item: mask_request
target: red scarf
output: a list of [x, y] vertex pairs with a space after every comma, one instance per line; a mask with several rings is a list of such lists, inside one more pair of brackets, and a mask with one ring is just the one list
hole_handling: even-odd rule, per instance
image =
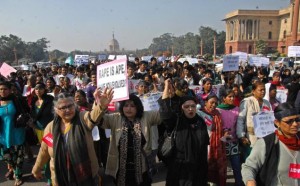
[[[280, 135], [277, 129], [275, 132], [280, 141], [286, 145], [290, 150], [299, 151], [300, 149], [300, 140], [297, 140], [299, 139], [296, 136], [292, 138], [288, 138], [281, 134]], [[298, 136], [299, 132], [298, 132], [297, 136]]]

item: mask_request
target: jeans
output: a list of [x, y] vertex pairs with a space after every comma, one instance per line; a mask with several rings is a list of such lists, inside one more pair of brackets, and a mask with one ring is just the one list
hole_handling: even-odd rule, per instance
[[240, 155], [238, 154], [234, 155], [227, 156], [230, 161], [234, 176], [235, 180], [235, 185], [238, 186], [244, 186], [244, 184], [242, 180], [241, 169]]

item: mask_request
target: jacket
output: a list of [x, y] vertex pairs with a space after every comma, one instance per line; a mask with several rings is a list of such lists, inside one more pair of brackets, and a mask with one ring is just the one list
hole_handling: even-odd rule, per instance
[[[94, 144], [92, 136], [92, 130], [95, 126], [94, 123], [99, 123], [101, 118], [105, 112], [101, 109], [99, 105], [94, 104], [91, 112], [80, 112], [80, 117], [81, 119], [87, 127], [83, 127], [85, 130], [86, 138], [85, 138], [87, 145], [88, 152], [91, 164], [92, 172], [93, 177], [97, 177], [99, 170], [98, 162], [94, 148]], [[54, 158], [53, 149], [52, 147], [48, 147], [46, 143], [42, 141], [40, 149], [34, 166], [32, 170], [33, 173], [41, 171], [46, 163], [50, 160], [50, 165], [51, 177], [53, 186], [57, 186], [54, 164]], [[44, 131], [44, 137], [50, 133], [52, 133], [53, 127], [53, 121], [51, 121], [47, 126]], [[89, 117], [90, 114], [90, 119]]]

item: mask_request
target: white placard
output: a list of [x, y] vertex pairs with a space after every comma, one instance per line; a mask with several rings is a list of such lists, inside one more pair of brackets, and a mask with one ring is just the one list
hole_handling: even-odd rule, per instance
[[99, 55], [98, 56], [98, 60], [106, 60], [107, 59], [107, 55], [105, 54], [101, 54]]
[[288, 49], [288, 57], [299, 57], [300, 55], [300, 46], [289, 46]]
[[106, 87], [113, 88], [114, 90], [114, 96], [112, 101], [114, 102], [128, 99], [129, 97], [128, 85], [127, 70], [127, 60], [123, 59], [120, 59], [97, 66], [97, 87], [99, 87], [103, 90]]
[[142, 61], [146, 61], [150, 62], [150, 61], [153, 56], [143, 56], [141, 57]]
[[285, 103], [287, 100], [288, 89], [277, 89], [276, 98], [280, 103]]
[[89, 55], [75, 55], [75, 57], [74, 62], [76, 66], [79, 66], [83, 64], [88, 64], [89, 60]]
[[223, 62], [223, 70], [224, 72], [231, 71], [238, 71], [239, 67], [239, 56], [231, 55], [226, 55], [225, 57], [224, 55]]
[[117, 55], [116, 57], [117, 61], [119, 59], [123, 59], [127, 60], [127, 55]]
[[93, 142], [94, 141], [99, 141], [100, 140], [100, 136], [99, 131], [97, 126], [95, 126], [92, 131]]
[[197, 64], [198, 63], [198, 59], [196, 58], [184, 57], [186, 58], [180, 58], [176, 61], [178, 61], [182, 63], [185, 61], [188, 61], [190, 65], [191, 64]]
[[130, 95], [132, 93], [136, 93], [137, 92], [138, 84], [141, 80], [139, 79], [135, 80], [137, 79], [131, 80], [133, 79], [128, 79], [128, 83], [129, 91]]
[[270, 62], [269, 58], [256, 56], [251, 56], [249, 59], [249, 63], [251, 66], [255, 66], [254, 65], [258, 67], [263, 66], [268, 66]]
[[254, 115], [253, 116], [254, 130], [255, 136], [261, 138], [269, 134], [274, 132], [276, 128], [275, 129], [274, 122], [275, 118], [274, 117], [274, 113], [272, 112], [260, 112]]
[[116, 56], [114, 55], [109, 55], [108, 58], [108, 60], [114, 60]]
[[234, 53], [232, 53], [232, 55], [239, 56], [239, 62], [242, 62], [240, 61], [245, 62], [248, 60], [248, 54], [244, 52], [240, 52], [238, 51]]
[[142, 102], [144, 107], [144, 111], [148, 111], [157, 110], [155, 111], [159, 110], [159, 105], [157, 101], [162, 95], [162, 92], [157, 92], [159, 93], [153, 93], [147, 94], [143, 96], [140, 97], [140, 99]]

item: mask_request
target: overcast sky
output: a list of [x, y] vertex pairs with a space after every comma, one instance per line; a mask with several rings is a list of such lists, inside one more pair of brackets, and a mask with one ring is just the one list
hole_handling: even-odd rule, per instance
[[57, 49], [67, 52], [71, 51], [75, 49], [91, 51], [97, 51], [108, 49], [108, 44], [112, 37], [112, 33], [115, 32], [115, 37], [119, 42], [120, 48], [131, 49], [139, 49], [148, 47], [151, 43], [153, 38], [161, 35], [165, 33], [171, 33], [175, 36], [185, 35], [189, 31], [198, 35], [200, 26], [208, 26], [219, 31], [225, 30], [225, 23], [221, 21], [226, 14], [237, 9], [281, 9], [289, 6], [290, 0], [146, 0], [80, 0], [53, 0], [49, 1], [45, 0], [0, 0], [0, 35], [6, 35], [13, 34], [19, 36], [26, 42], [33, 41], [44, 37], [50, 40], [50, 50]]

